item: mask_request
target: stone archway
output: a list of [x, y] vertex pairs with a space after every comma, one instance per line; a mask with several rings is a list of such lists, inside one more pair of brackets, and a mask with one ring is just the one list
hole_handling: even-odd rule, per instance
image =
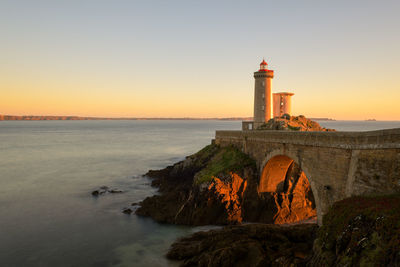
[[274, 223], [279, 224], [288, 223], [292, 223], [309, 219], [317, 219], [317, 205], [311, 185], [305, 173], [297, 162], [290, 157], [282, 154], [278, 154], [269, 156], [261, 172], [258, 188], [258, 194], [269, 193], [274, 197], [277, 210], [276, 214], [274, 216]]

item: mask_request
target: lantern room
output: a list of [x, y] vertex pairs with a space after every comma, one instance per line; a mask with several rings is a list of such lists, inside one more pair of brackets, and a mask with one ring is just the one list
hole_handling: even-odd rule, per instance
[[264, 59], [263, 60], [262, 62], [261, 62], [259, 71], [267, 71], [268, 69], [268, 67], [267, 69], [268, 65]]

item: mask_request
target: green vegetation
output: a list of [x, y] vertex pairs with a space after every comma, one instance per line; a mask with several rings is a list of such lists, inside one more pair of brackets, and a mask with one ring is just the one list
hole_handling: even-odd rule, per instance
[[196, 161], [203, 162], [208, 161], [216, 152], [219, 149], [218, 146], [214, 145], [215, 144], [210, 144], [203, 148], [199, 151], [190, 157], [192, 157], [196, 159]]
[[[254, 160], [234, 147], [230, 146], [231, 147], [219, 148], [215, 154], [208, 163], [205, 168], [198, 172], [195, 177], [196, 178], [195, 183], [200, 184], [206, 182], [211, 181], [214, 176], [225, 175], [231, 172], [235, 172], [241, 174], [244, 168], [249, 167], [256, 168], [256, 164]], [[204, 152], [206, 155], [209, 148], [206, 147]]]
[[211, 144], [206, 146], [199, 151], [194, 154], [187, 157], [187, 161], [185, 162], [191, 166], [190, 168], [196, 171], [198, 171], [205, 167], [209, 161], [215, 154], [219, 149], [215, 144]]
[[332, 264], [358, 266], [384, 266], [400, 264], [400, 194], [395, 194], [386, 196], [361, 196], [349, 198], [335, 203], [328, 213], [323, 217], [323, 225], [318, 232], [318, 242], [324, 252], [331, 255]]

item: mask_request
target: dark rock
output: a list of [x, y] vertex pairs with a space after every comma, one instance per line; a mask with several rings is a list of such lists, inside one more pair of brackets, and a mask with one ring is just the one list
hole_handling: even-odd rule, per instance
[[400, 266], [400, 259], [399, 255], [400, 247], [400, 204], [400, 194], [384, 196], [361, 196], [345, 199], [335, 203], [330, 209], [323, 219], [323, 226], [318, 230], [318, 234], [313, 247], [314, 254], [307, 266]]
[[108, 191], [104, 190], [100, 190], [102, 189], [98, 190], [95, 190], [91, 192], [92, 196], [96, 196], [96, 197], [100, 195], [104, 194]]
[[136, 206], [140, 204], [135, 202], [130, 205], [132, 206]]
[[123, 193], [123, 191], [121, 190], [115, 189], [111, 189], [113, 190], [108, 190], [109, 193]]
[[118, 189], [109, 189], [109, 187], [107, 186], [102, 186], [98, 189], [91, 192], [92, 195], [97, 197], [97, 196], [108, 193], [114, 194], [112, 193], [123, 193], [123, 191]]
[[222, 229], [205, 232], [198, 232], [188, 237], [182, 238], [173, 243], [166, 257], [175, 260], [183, 260], [182, 266], [290, 266], [304, 266], [307, 260], [312, 253], [313, 242], [317, 228], [317, 224], [309, 224], [290, 226], [282, 226], [263, 224], [252, 224], [240, 226], [229, 226]]
[[133, 210], [129, 208], [125, 208], [121, 211], [125, 214], [130, 214], [134, 211]]

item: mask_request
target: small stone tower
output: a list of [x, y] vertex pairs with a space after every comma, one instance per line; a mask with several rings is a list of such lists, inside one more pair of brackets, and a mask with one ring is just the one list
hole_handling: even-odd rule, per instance
[[285, 92], [282, 92], [278, 93], [274, 93], [273, 96], [273, 117], [280, 117], [285, 114], [287, 114], [291, 115], [291, 98], [294, 94], [293, 93]]
[[264, 123], [271, 119], [271, 81], [274, 76], [274, 71], [267, 68], [267, 64], [264, 59], [260, 65], [260, 69], [256, 72], [254, 72], [255, 83], [254, 106], [254, 129], [255, 129]]

